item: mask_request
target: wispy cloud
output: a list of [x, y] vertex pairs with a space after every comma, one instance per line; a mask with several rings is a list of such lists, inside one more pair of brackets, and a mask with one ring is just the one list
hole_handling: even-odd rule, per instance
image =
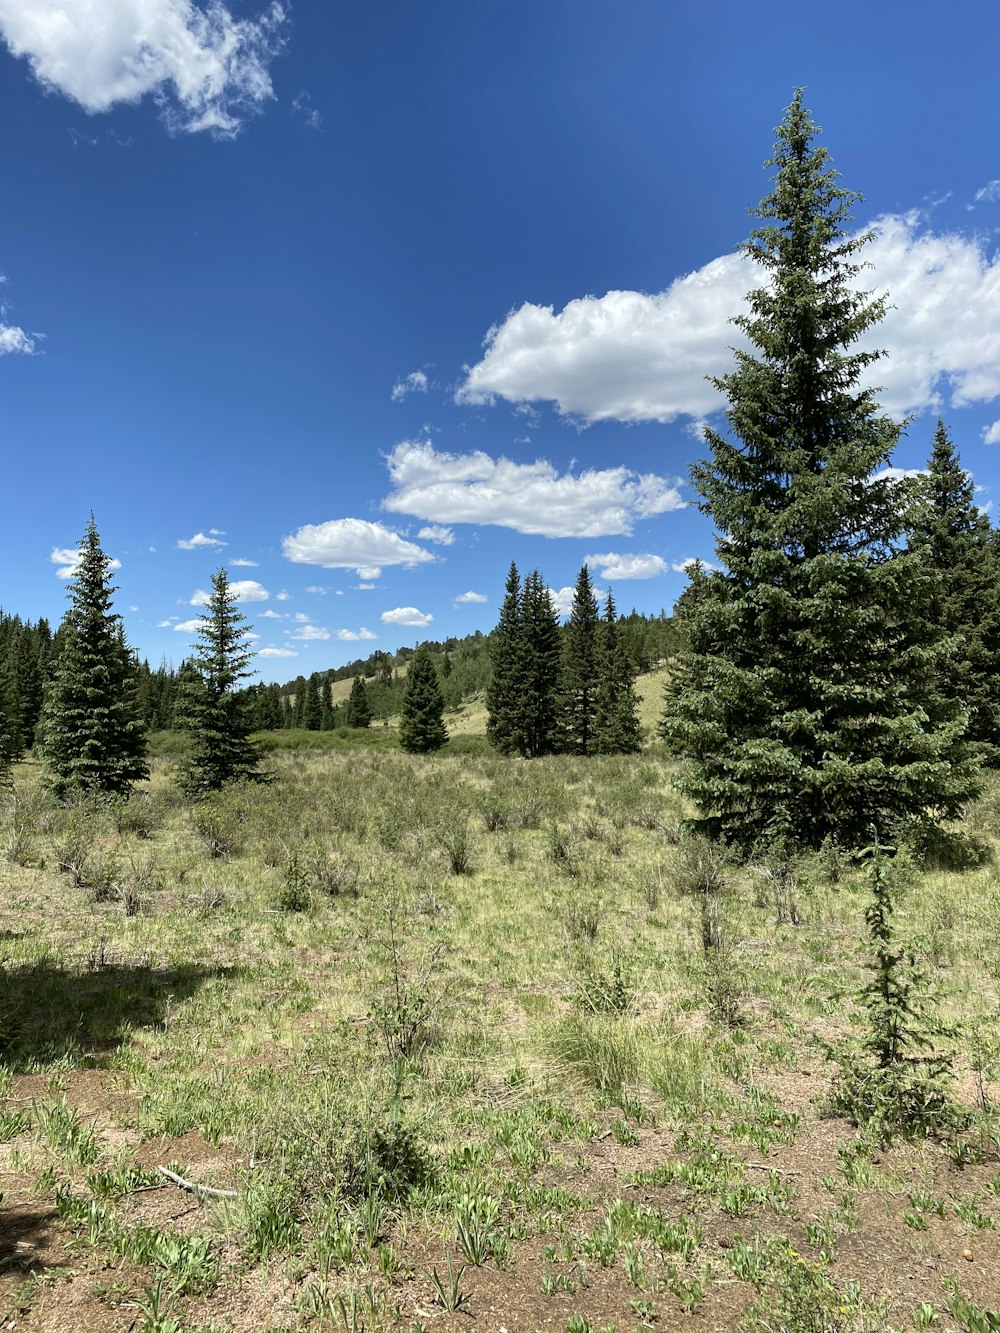
[[409, 395], [416, 392], [423, 393], [427, 392], [429, 385], [428, 376], [421, 370], [417, 370], [396, 381], [391, 392], [392, 401], [400, 401]]
[[282, 3], [276, 0], [255, 19], [237, 19], [221, 0], [210, 0], [203, 6], [188, 0], [117, 0], [96, 4], [91, 0], [0, 0], [0, 32], [13, 56], [26, 58], [36, 79], [47, 91], [58, 91], [91, 113], [105, 112], [118, 103], [135, 103], [148, 94], [154, 97], [170, 130], [188, 132], [206, 131], [217, 137], [234, 137], [247, 117], [261, 110], [274, 96], [268, 67], [282, 46], [288, 16]]

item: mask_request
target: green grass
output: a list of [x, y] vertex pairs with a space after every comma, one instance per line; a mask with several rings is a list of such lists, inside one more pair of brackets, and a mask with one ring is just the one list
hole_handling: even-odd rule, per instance
[[[903, 931], [928, 964], [956, 1037], [963, 1093], [978, 1117], [945, 1153], [912, 1145], [878, 1165], [847, 1123], [821, 1120], [833, 1076], [820, 1047], [850, 1034], [864, 968], [865, 881], [845, 860], [727, 867], [705, 890], [704, 848], [676, 838], [686, 811], [670, 786], [672, 769], [654, 750], [634, 759], [503, 761], [473, 739], [426, 758], [403, 755], [377, 727], [370, 734], [294, 733], [268, 757], [277, 780], [190, 805], [172, 787], [172, 757], [160, 749], [150, 784], [128, 808], [56, 807], [37, 788], [33, 766], [21, 765], [0, 838], [17, 856], [0, 863], [0, 1137], [31, 1198], [60, 1209], [63, 1243], [89, 1272], [114, 1255], [143, 1275], [133, 1294], [185, 1328], [207, 1326], [241, 1283], [265, 1285], [277, 1265], [295, 1295], [287, 1327], [411, 1328], [414, 1307], [475, 1312], [481, 1272], [531, 1291], [539, 1309], [631, 1329], [652, 1310], [721, 1320], [735, 1282], [756, 1318], [803, 1328], [845, 1306], [857, 1326], [876, 1327], [884, 1292], [856, 1290], [830, 1266], [863, 1196], [880, 1195], [895, 1244], [934, 1246], [943, 1232], [991, 1246], [1000, 1214], [991, 1117], [1000, 1063], [1000, 878], [994, 865], [920, 876], [904, 902]], [[239, 1200], [200, 1204], [190, 1237], [144, 1220], [157, 1163], [240, 1192]], [[817, 1147], [816, 1182], [829, 1206], [821, 1216], [800, 1172], [784, 1175], [781, 1153], [828, 1142], [833, 1122], [842, 1158]], [[998, 795], [992, 789], [971, 821], [990, 840]], [[707, 954], [703, 897], [711, 890], [717, 939]], [[31, 1286], [32, 1300], [59, 1301], [59, 1281]], [[720, 1261], [715, 1237], [744, 1236]], [[805, 1070], [809, 1093], [786, 1101]], [[939, 1290], [920, 1298], [945, 1311]]]

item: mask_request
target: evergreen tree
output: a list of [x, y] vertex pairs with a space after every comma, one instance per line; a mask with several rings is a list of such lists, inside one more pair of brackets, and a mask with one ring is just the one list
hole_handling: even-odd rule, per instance
[[634, 686], [634, 674], [619, 629], [613, 597], [609, 589], [606, 600], [604, 620], [601, 629], [599, 679], [594, 720], [593, 752], [600, 754], [631, 754], [640, 751], [640, 726], [638, 716], [638, 700]]
[[92, 515], [79, 546], [79, 563], [68, 589], [70, 605], [60, 629], [61, 647], [45, 697], [42, 716], [43, 758], [51, 787], [60, 794], [75, 791], [129, 796], [134, 783], [148, 777], [145, 731], [136, 708], [137, 665], [125, 639], [121, 618], [112, 609], [111, 561], [102, 548]]
[[522, 602], [523, 643], [523, 687], [517, 711], [517, 749], [523, 756], [533, 758], [553, 753], [557, 747], [559, 711], [559, 676], [561, 645], [558, 616], [549, 591], [537, 568], [525, 578]]
[[361, 728], [368, 728], [372, 720], [372, 712], [363, 678], [360, 674], [355, 677], [347, 703], [347, 726]]
[[716, 382], [729, 399], [730, 438], [706, 430], [712, 457], [691, 469], [702, 507], [714, 519], [721, 570], [710, 574], [688, 621], [691, 645], [682, 662], [663, 729], [675, 752], [691, 761], [681, 787], [706, 812], [708, 829], [746, 845], [779, 833], [814, 847], [830, 835], [855, 848], [897, 823], [921, 824], [956, 817], [977, 789], [977, 766], [960, 739], [966, 717], [935, 689], [941, 634], [926, 615], [934, 581], [918, 553], [904, 549], [911, 516], [893, 480], [875, 475], [886, 463], [902, 429], [880, 413], [873, 390], [859, 388], [859, 379], [879, 353], [852, 350], [857, 338], [882, 317], [885, 303], [855, 289], [856, 255], [869, 237], [851, 237], [846, 228], [854, 195], [840, 187], [798, 91], [776, 135], [774, 188], [755, 213], [766, 224], [754, 230], [746, 249], [765, 282], [748, 295], [749, 314], [737, 318], [753, 349], [736, 351], [736, 370]]
[[424, 647], [419, 647], [411, 659], [402, 696], [399, 733], [401, 748], [412, 753], [424, 753], [440, 748], [449, 738], [443, 721], [444, 701], [437, 675], [430, 654]]
[[313, 672], [308, 678], [304, 694], [302, 721], [301, 725], [307, 730], [320, 730], [322, 718], [322, 706], [320, 698], [319, 680], [318, 673]]
[[486, 693], [487, 717], [487, 736], [491, 745], [503, 754], [520, 753], [523, 745], [522, 716], [525, 682], [524, 631], [521, 582], [516, 564], [511, 562], [498, 624], [492, 636], [492, 677]]
[[1000, 555], [991, 525], [975, 504], [973, 483], [950, 440], [943, 421], [938, 421], [927, 477], [921, 480], [922, 498], [912, 542], [938, 576], [928, 614], [952, 640], [951, 652], [940, 665], [939, 681], [943, 693], [959, 701], [970, 713], [965, 737], [975, 742], [984, 761], [992, 767], [1000, 766], [1000, 676], [995, 668], [1000, 650]]
[[188, 794], [202, 796], [239, 780], [264, 780], [259, 768], [261, 757], [259, 746], [251, 739], [252, 721], [239, 683], [249, 677], [253, 654], [247, 636], [247, 618], [239, 611], [224, 567], [213, 576], [211, 595], [197, 631], [199, 642], [195, 655], [185, 664], [183, 688], [179, 690], [178, 709], [180, 725], [191, 734], [191, 747], [178, 768], [178, 782]]
[[599, 683], [599, 611], [588, 568], [585, 563], [580, 569], [574, 592], [573, 602], [563, 641], [561, 718], [562, 748], [571, 754], [586, 755], [592, 752]]

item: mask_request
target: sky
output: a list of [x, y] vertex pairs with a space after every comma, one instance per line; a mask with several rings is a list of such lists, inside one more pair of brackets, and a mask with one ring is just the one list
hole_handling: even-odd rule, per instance
[[864, 285], [889, 296], [890, 310], [866, 342], [887, 352], [871, 373], [885, 410], [907, 423], [893, 466], [920, 469], [941, 414], [995, 521], [1000, 500], [1000, 9], [979, 3], [810, 6], [778, 0], [761, 10], [740, 0], [439, 0], [358, 5], [315, 0], [0, 0], [0, 448], [0, 607], [27, 618], [61, 619], [77, 544], [91, 512], [111, 557], [130, 643], [154, 664], [184, 658], [214, 570], [225, 565], [252, 628], [260, 678], [285, 680], [384, 650], [494, 627], [509, 563], [541, 569], [563, 608], [582, 562], [622, 609], [668, 610], [685, 584], [685, 562], [713, 558], [713, 533], [687, 480], [705, 425], [724, 426], [723, 402], [706, 377], [726, 373], [741, 335], [730, 322], [757, 276], [739, 251], [752, 223], [747, 211], [767, 193], [773, 130], [800, 84], [844, 186], [862, 194], [852, 225], [872, 232]]

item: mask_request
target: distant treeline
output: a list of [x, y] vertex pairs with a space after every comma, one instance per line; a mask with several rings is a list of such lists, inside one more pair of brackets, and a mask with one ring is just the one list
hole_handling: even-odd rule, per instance
[[[347, 698], [332, 699], [330, 686], [343, 680], [360, 680], [370, 719], [385, 723], [399, 713], [407, 663], [416, 651], [416, 647], [402, 647], [393, 655], [381, 649], [345, 665], [295, 677], [284, 683], [250, 685], [243, 693], [256, 730], [276, 730], [286, 728], [331, 729], [359, 723], [357, 691], [352, 705]], [[54, 632], [45, 617], [33, 622], [0, 611], [0, 710], [10, 719], [8, 749], [13, 760], [30, 750], [35, 741], [44, 687], [60, 649], [60, 630]], [[456, 709], [466, 700], [485, 694], [491, 681], [493, 636], [477, 631], [471, 636], [424, 642], [437, 670], [447, 709]], [[679, 631], [676, 623], [663, 609], [655, 616], [632, 611], [618, 619], [625, 651], [635, 675], [647, 672], [679, 649]], [[175, 707], [185, 664], [151, 666], [148, 661], [137, 661], [137, 713], [149, 731], [176, 730]]]

